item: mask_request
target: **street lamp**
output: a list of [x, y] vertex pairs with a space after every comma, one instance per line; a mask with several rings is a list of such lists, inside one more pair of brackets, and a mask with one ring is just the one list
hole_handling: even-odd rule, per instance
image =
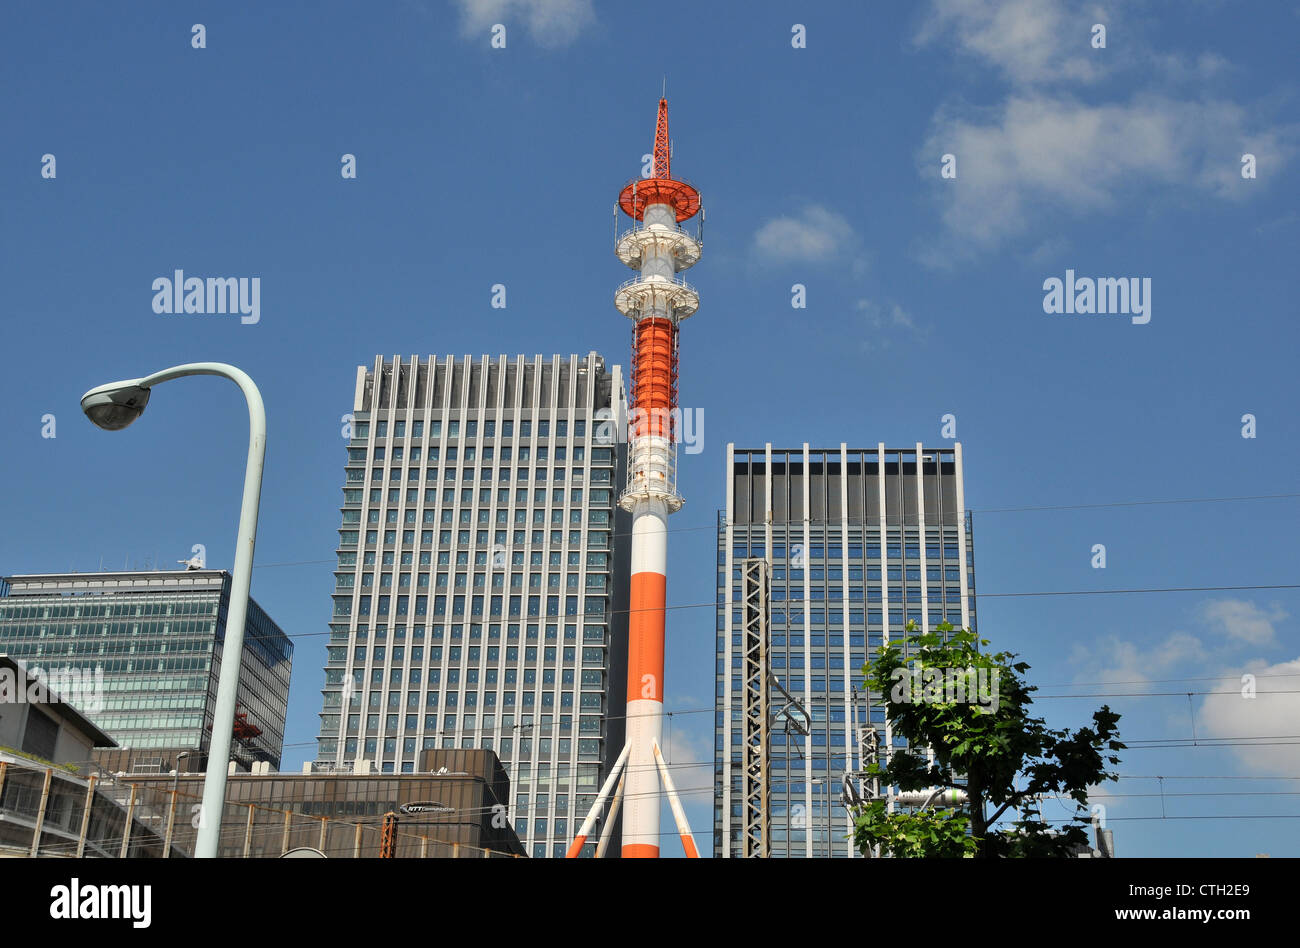
[[255, 542], [265, 449], [266, 429], [264, 405], [256, 385], [248, 375], [236, 367], [221, 363], [191, 363], [168, 368], [147, 377], [102, 385], [88, 391], [81, 399], [82, 410], [93, 423], [109, 432], [125, 428], [143, 413], [155, 384], [190, 375], [216, 375], [237, 383], [247, 400], [250, 423], [250, 438], [244, 487], [232, 575], [222, 663], [218, 684], [212, 736], [206, 769], [195, 853], [196, 858], [215, 858], [218, 851], [235, 714]]
[[173, 795], [178, 790], [179, 770], [180, 760], [189, 758], [192, 755], [188, 751], [177, 754], [175, 760], [175, 765], [171, 771], [173, 779], [171, 788]]

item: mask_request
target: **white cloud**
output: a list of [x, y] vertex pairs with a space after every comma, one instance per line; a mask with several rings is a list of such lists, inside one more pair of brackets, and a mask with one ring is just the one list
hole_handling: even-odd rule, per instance
[[1240, 178], [1242, 152], [1254, 152], [1262, 167], [1279, 168], [1293, 152], [1294, 129], [1255, 129], [1244, 108], [1226, 101], [1184, 102], [1157, 95], [1140, 95], [1126, 103], [1091, 105], [1066, 97], [1027, 94], [1010, 97], [1000, 108], [963, 116], [940, 111], [918, 156], [924, 174], [933, 176], [937, 156], [951, 152], [957, 158], [957, 178], [935, 186], [944, 206], [942, 218], [949, 244], [932, 252], [934, 262], [994, 249], [1004, 241], [1032, 230], [1034, 219], [1046, 210], [1085, 213], [1126, 210], [1139, 194], [1163, 186], [1174, 192], [1190, 190], [1222, 198], [1247, 196], [1260, 185]]
[[[1260, 192], [1267, 168], [1277, 173], [1295, 152], [1296, 126], [1268, 127], [1245, 108], [1224, 100], [1181, 101], [1153, 91], [1180, 84], [1204, 85], [1229, 73], [1233, 66], [1217, 52], [1159, 52], [1142, 36], [1144, 16], [1130, 9], [1116, 10], [1064, 0], [933, 0], [916, 43], [944, 43], [992, 68], [1015, 89], [998, 107], [984, 110], [939, 110], [918, 159], [923, 177], [934, 180], [937, 157], [951, 152], [958, 160], [958, 178], [938, 183], [945, 237], [921, 249], [918, 255], [929, 265], [942, 267], [1000, 246], [1006, 239], [1032, 232], [1044, 215], [1059, 211], [1074, 214], [1112, 212], [1140, 202], [1150, 205], [1150, 190], [1164, 188], [1170, 199], [1193, 200], [1204, 195], [1243, 198]], [[1064, 82], [1074, 89], [1123, 71], [1138, 77], [1149, 89], [1126, 102], [1083, 104], [1061, 91]], [[1092, 49], [1091, 26], [1100, 22], [1124, 37], [1111, 48]], [[1241, 155], [1255, 153], [1262, 173], [1260, 182], [1241, 179]], [[1046, 234], [1030, 234], [1041, 250]]]
[[1153, 53], [1149, 55], [1149, 62], [1166, 78], [1173, 81], [1192, 81], [1201, 82], [1213, 79], [1226, 73], [1232, 68], [1230, 62], [1218, 53], [1204, 52], [1193, 59], [1181, 54], [1161, 54]]
[[856, 306], [857, 311], [862, 314], [864, 336], [862, 345], [865, 350], [872, 350], [889, 348], [895, 336], [901, 335], [923, 341], [928, 335], [928, 329], [918, 325], [912, 315], [896, 303], [883, 304], [865, 298], [857, 301]]
[[1044, 240], [1023, 256], [1027, 262], [1037, 265], [1042, 265], [1050, 262], [1054, 262], [1068, 251], [1070, 247], [1070, 243], [1065, 237], [1058, 235]]
[[[1202, 636], [1179, 630], [1172, 632], [1162, 641], [1148, 649], [1112, 634], [1098, 639], [1090, 645], [1075, 644], [1070, 658], [1081, 670], [1076, 680], [1090, 679], [1106, 681], [1144, 683], [1190, 669], [1195, 664], [1214, 659], [1221, 668], [1225, 662], [1242, 661], [1243, 649], [1277, 644], [1275, 624], [1290, 617], [1281, 607], [1274, 605], [1265, 610], [1248, 601], [1230, 598], [1204, 601], [1195, 610], [1195, 619], [1208, 631]], [[1223, 672], [1227, 679], [1235, 679], [1239, 674], [1230, 668]], [[1196, 670], [1194, 674], [1204, 677], [1206, 670]]]
[[[1058, 0], [933, 0], [931, 12], [915, 39], [919, 46], [948, 38], [958, 50], [995, 68], [1012, 84], [1025, 87], [1057, 82], [1090, 83], [1124, 70], [1141, 70], [1143, 77], [1175, 82], [1203, 82], [1219, 78], [1231, 70], [1232, 64], [1217, 52], [1205, 51], [1195, 55], [1155, 51], [1144, 36], [1144, 16], [1131, 7], [1117, 11]], [[1092, 27], [1099, 22], [1108, 29], [1108, 48], [1092, 48]], [[1109, 31], [1121, 38], [1111, 46]]]
[[[696, 805], [705, 804], [711, 807], [714, 782], [714, 759], [713, 732], [686, 725], [679, 719], [673, 723], [671, 730], [665, 729], [663, 751], [673, 782], [684, 805]], [[707, 715], [691, 715], [706, 720], [711, 724], [711, 717]]]
[[553, 47], [568, 45], [595, 19], [592, 0], [455, 0], [461, 11], [461, 24], [464, 35], [486, 35], [495, 23], [506, 25], [508, 42], [511, 27], [521, 23], [536, 42], [542, 46]]
[[786, 263], [830, 263], [852, 254], [861, 243], [848, 221], [842, 216], [819, 205], [810, 205], [794, 216], [775, 217], [765, 222], [754, 235], [754, 250], [764, 261]]
[[1275, 230], [1292, 226], [1300, 219], [1300, 215], [1293, 211], [1273, 219], [1263, 222], [1255, 227], [1252, 232], [1258, 236], [1263, 236]]
[[1256, 674], [1257, 697], [1247, 698], [1223, 685], [1216, 685], [1214, 691], [1230, 693], [1207, 695], [1197, 715], [1197, 737], [1228, 738], [1263, 738], [1254, 744], [1234, 743], [1231, 749], [1244, 766], [1259, 774], [1300, 777], [1300, 742], [1293, 741], [1300, 723], [1300, 694], [1295, 693], [1300, 685], [1300, 658], [1270, 665], [1257, 663], [1231, 673], [1231, 678], [1240, 690], [1241, 673]]
[[917, 38], [918, 43], [925, 44], [943, 36], [952, 36], [960, 49], [995, 66], [1011, 81], [1022, 84], [1054, 80], [1090, 81], [1100, 77], [1099, 64], [1107, 52], [1091, 48], [1091, 28], [1094, 23], [1107, 21], [1094, 6], [1085, 10], [1069, 10], [1063, 0], [934, 0], [931, 13]]
[[1233, 599], [1206, 602], [1201, 608], [1201, 617], [1219, 634], [1229, 642], [1260, 646], [1272, 645], [1277, 640], [1273, 624], [1288, 618], [1288, 614], [1275, 604], [1267, 613], [1250, 602]]
[[[1201, 637], [1177, 630], [1149, 649], [1111, 635], [1090, 646], [1076, 644], [1070, 659], [1081, 669], [1075, 681], [1124, 683], [1124, 690], [1168, 679], [1187, 683], [1189, 691], [1208, 692], [1194, 713], [1196, 738], [1206, 741], [1212, 738], [1233, 740], [1224, 743], [1245, 767], [1260, 774], [1300, 777], [1300, 743], [1294, 740], [1300, 720], [1300, 658], [1271, 664], [1265, 661], [1233, 659], [1232, 653], [1248, 648], [1266, 646], [1277, 642], [1275, 624], [1289, 616], [1277, 606], [1265, 611], [1246, 601], [1226, 599], [1203, 603], [1196, 611], [1197, 620], [1212, 633]], [[1189, 739], [1185, 704], [1170, 712], [1166, 722], [1180, 740]], [[1244, 673], [1254, 674], [1256, 694], [1252, 699], [1242, 695]], [[1156, 685], [1155, 691], [1173, 691], [1173, 685]]]
[[1172, 633], [1162, 642], [1148, 650], [1114, 635], [1101, 638], [1091, 645], [1076, 644], [1072, 651], [1071, 660], [1082, 668], [1075, 680], [1086, 680], [1133, 683], [1146, 683], [1164, 676], [1185, 663], [1203, 660], [1206, 656], [1206, 651], [1199, 639], [1191, 634], [1179, 631]]

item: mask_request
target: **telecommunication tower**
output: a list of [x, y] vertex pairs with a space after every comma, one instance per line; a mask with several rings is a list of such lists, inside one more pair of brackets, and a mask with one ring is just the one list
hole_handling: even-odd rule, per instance
[[676, 488], [676, 439], [679, 416], [677, 400], [679, 324], [698, 310], [699, 293], [677, 274], [699, 262], [702, 246], [699, 234], [689, 234], [679, 225], [702, 211], [698, 189], [672, 177], [667, 100], [659, 99], [651, 177], [635, 179], [623, 188], [617, 204], [636, 224], [616, 238], [615, 252], [621, 261], [639, 274], [617, 288], [614, 306], [633, 321], [627, 484], [618, 504], [631, 513], [630, 577], [626, 744], [570, 848], [569, 857], [578, 856], [611, 789], [615, 793], [597, 853], [603, 856], [620, 802], [623, 810], [621, 855], [625, 858], [658, 858], [661, 790], [667, 794], [687, 857], [698, 858], [697, 849], [662, 753], [667, 545], [667, 518], [684, 504]]

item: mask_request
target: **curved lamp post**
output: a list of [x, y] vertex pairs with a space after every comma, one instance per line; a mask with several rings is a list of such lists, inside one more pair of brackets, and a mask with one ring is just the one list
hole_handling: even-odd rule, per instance
[[237, 383], [247, 400], [250, 422], [250, 439], [218, 688], [195, 851], [196, 858], [215, 858], [218, 851], [235, 714], [257, 524], [265, 449], [266, 427], [263, 401], [255, 384], [248, 375], [236, 367], [221, 363], [192, 363], [172, 367], [142, 378], [106, 384], [90, 390], [81, 399], [82, 410], [93, 423], [109, 432], [125, 428], [143, 413], [155, 384], [190, 375], [216, 375]]

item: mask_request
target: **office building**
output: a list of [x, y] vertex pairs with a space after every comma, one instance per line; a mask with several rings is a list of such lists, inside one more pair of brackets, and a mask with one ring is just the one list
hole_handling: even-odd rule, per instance
[[[815, 450], [806, 445], [793, 449], [727, 450], [726, 508], [719, 513], [718, 549], [714, 856], [742, 856], [745, 818], [741, 563], [752, 558], [767, 560], [770, 579], [768, 656], [771, 672], [790, 697], [772, 689], [768, 784], [771, 857], [855, 856], [848, 812], [839, 800], [843, 777], [864, 767], [859, 730], [874, 725], [885, 748], [894, 744], [879, 697], [863, 694], [861, 667], [884, 642], [901, 638], [908, 619], [929, 630], [946, 620], [957, 628], [975, 629], [974, 561], [970, 518], [965, 508], [960, 444], [931, 449], [915, 447]], [[789, 698], [806, 712], [805, 737], [789, 718], [800, 713]]]
[[[19, 575], [0, 580], [0, 649], [62, 686], [67, 699], [117, 743], [121, 749], [95, 752], [96, 759], [109, 770], [204, 770], [210, 740], [230, 592], [230, 573], [220, 570], [190, 569], [170, 571], [114, 572]], [[257, 604], [250, 600], [241, 662], [238, 715], [232, 757], [244, 769], [259, 761], [280, 766], [294, 644]]]
[[621, 370], [593, 352], [585, 356], [377, 358], [372, 366], [358, 368], [343, 488], [337, 566], [315, 770], [353, 770], [361, 760], [381, 774], [415, 773], [426, 750], [485, 748], [498, 754], [511, 778], [509, 813], [530, 857], [560, 856], [601, 785], [602, 776], [622, 749], [627, 591], [616, 575], [628, 532], [616, 500], [624, 478], [626, 444], [616, 437], [628, 415]]

